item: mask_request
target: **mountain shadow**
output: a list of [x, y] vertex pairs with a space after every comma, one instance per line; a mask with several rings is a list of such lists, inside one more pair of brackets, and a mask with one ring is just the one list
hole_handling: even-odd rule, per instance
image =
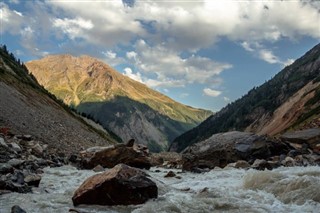
[[76, 108], [77, 111], [101, 124], [105, 129], [110, 129], [124, 141], [134, 138], [139, 143], [146, 144], [151, 152], [158, 152], [168, 148], [168, 142], [173, 140], [175, 137], [192, 128], [192, 124], [176, 121], [156, 111], [147, 105], [123, 96], [115, 96], [114, 98], [105, 102], [92, 102], [80, 103]]

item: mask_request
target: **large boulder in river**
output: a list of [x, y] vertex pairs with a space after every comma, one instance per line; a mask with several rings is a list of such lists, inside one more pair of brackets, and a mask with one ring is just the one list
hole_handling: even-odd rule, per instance
[[140, 204], [145, 203], [148, 199], [153, 198], [157, 198], [158, 194], [158, 189], [155, 183], [149, 179], [147, 174], [140, 170], [123, 164], [119, 164], [112, 169], [102, 173], [93, 176], [88, 178], [75, 192], [72, 198], [73, 204], [76, 206], [81, 204], [104, 205], [121, 205]]
[[108, 147], [104, 147], [100, 149], [96, 147], [93, 152], [90, 149], [91, 155], [84, 152], [81, 153], [82, 156], [89, 156], [84, 158], [83, 163], [83, 167], [87, 169], [91, 169], [98, 165], [100, 165], [103, 167], [111, 168], [118, 164], [122, 163], [133, 167], [147, 169], [151, 167], [150, 159], [146, 151], [142, 147], [140, 151], [138, 146], [128, 146], [124, 144], [113, 145]]
[[182, 154], [183, 162], [183, 169], [186, 170], [191, 171], [198, 168], [205, 168], [224, 167], [229, 163], [235, 162], [239, 160], [245, 160], [252, 163], [256, 159], [265, 159], [272, 156], [284, 153], [286, 154], [290, 149], [286, 144], [275, 140], [266, 136], [262, 136], [251, 133], [245, 132], [231, 131], [233, 132], [219, 133], [214, 135], [204, 141], [195, 144], [185, 149]]
[[297, 144], [306, 144], [311, 148], [316, 151], [320, 151], [320, 128], [311, 128], [313, 129], [308, 129], [297, 131], [292, 132], [288, 132], [282, 135], [281, 138], [284, 141]]

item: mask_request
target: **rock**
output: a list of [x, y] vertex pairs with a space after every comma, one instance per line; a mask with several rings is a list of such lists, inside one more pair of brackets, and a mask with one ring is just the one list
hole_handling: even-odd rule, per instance
[[43, 154], [43, 150], [42, 146], [38, 143], [36, 144], [32, 147], [32, 154], [33, 154], [38, 157], [41, 157]]
[[177, 175], [172, 171], [170, 171], [163, 177], [167, 178], [171, 177], [175, 177]]
[[41, 180], [41, 176], [34, 174], [30, 174], [32, 175], [28, 175], [24, 178], [24, 182], [27, 183], [28, 186], [32, 186], [37, 187], [39, 186]]
[[133, 147], [135, 140], [134, 139], [130, 139], [126, 144], [127, 147]]
[[295, 164], [295, 162], [293, 158], [288, 156], [289, 157], [286, 157], [282, 162], [281, 161], [282, 165], [287, 166], [294, 166]]
[[4, 174], [13, 172], [13, 168], [10, 164], [6, 163], [0, 163], [0, 174]]
[[234, 167], [237, 168], [249, 168], [250, 166], [250, 164], [246, 161], [242, 160], [238, 160], [235, 164]]
[[272, 156], [284, 153], [286, 154], [291, 148], [284, 143], [265, 136], [256, 135], [252, 133], [235, 131], [216, 134], [204, 141], [191, 145], [182, 152], [183, 170], [191, 171], [195, 168], [207, 168], [212, 169], [217, 166], [224, 168], [229, 163], [237, 162], [239, 160], [244, 160], [248, 162], [253, 161], [256, 159], [266, 159]]
[[256, 159], [252, 165], [251, 167], [258, 170], [264, 170], [266, 169], [271, 170], [272, 168], [266, 160], [262, 159]]
[[182, 167], [182, 155], [178, 153], [174, 152], [161, 152], [159, 153], [152, 153], [151, 156], [151, 162], [152, 166], [161, 166], [165, 168], [174, 168], [178, 169]]
[[311, 128], [313, 129], [308, 129], [297, 131], [292, 132], [288, 132], [284, 134], [280, 137], [283, 141], [288, 141], [288, 142], [301, 144], [305, 143], [309, 145], [312, 149], [316, 148], [319, 143], [320, 145], [320, 128]]
[[0, 146], [2, 146], [8, 148], [8, 146], [4, 139], [1, 137], [0, 138]]
[[26, 161], [24, 160], [18, 159], [14, 158], [14, 159], [9, 160], [7, 163], [13, 167], [18, 167], [24, 163]]
[[105, 148], [94, 153], [91, 158], [84, 159], [83, 163], [83, 167], [87, 169], [91, 169], [100, 164], [103, 167], [111, 168], [118, 164], [122, 163], [133, 167], [139, 168], [150, 169], [151, 166], [150, 159], [144, 152], [138, 152], [132, 147], [127, 147], [126, 145], [122, 144], [118, 144], [118, 145]]
[[182, 177], [180, 176], [175, 176], [176, 179], [182, 179]]
[[98, 165], [92, 169], [94, 170], [92, 171], [96, 172], [100, 172], [104, 171], [104, 168], [100, 165]]
[[9, 146], [10, 147], [15, 151], [19, 153], [23, 151], [22, 150], [21, 148], [17, 143], [13, 142], [14, 143], [10, 143]]
[[11, 212], [12, 213], [25, 213], [27, 212], [20, 207], [21, 206], [15, 205], [13, 207], [12, 205]]
[[19, 170], [15, 170], [11, 178], [11, 180], [15, 182], [16, 183], [21, 184], [19, 185], [24, 185], [24, 176], [23, 172], [22, 172]]
[[158, 189], [155, 183], [148, 178], [147, 174], [142, 171], [138, 169], [133, 168], [123, 164], [119, 164], [110, 170], [93, 176], [88, 178], [75, 192], [72, 198], [74, 206], [82, 204], [95, 205], [123, 205], [140, 204], [145, 203], [148, 199], [153, 198], [157, 198], [158, 194]]

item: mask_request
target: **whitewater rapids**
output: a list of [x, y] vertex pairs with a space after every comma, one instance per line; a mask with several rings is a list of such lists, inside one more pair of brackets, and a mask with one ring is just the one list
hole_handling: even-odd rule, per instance
[[88, 206], [82, 205], [78, 207], [73, 207], [71, 199], [74, 191], [86, 178], [95, 174], [93, 171], [79, 170], [71, 166], [65, 166], [57, 168], [45, 168], [39, 188], [34, 188], [34, 193], [30, 194], [9, 193], [0, 196], [0, 213], [10, 213], [12, 205], [18, 205], [29, 213], [58, 213], [69, 212], [70, 209], [75, 209], [80, 212], [91, 213], [113, 212], [154, 213], [173, 213], [234, 212], [295, 212], [299, 213], [303, 212], [320, 213], [320, 167], [313, 166], [307, 167], [283, 167], [269, 171], [246, 170], [230, 168], [224, 169], [216, 169], [209, 172], [200, 174], [188, 173], [181, 173], [177, 170], [172, 170], [182, 179], [172, 178], [164, 178], [164, 175], [170, 170], [156, 168], [152, 168], [148, 173], [157, 184], [159, 191], [159, 198], [149, 201], [145, 204], [133, 206], [116, 206], [112, 207], [104, 206]]

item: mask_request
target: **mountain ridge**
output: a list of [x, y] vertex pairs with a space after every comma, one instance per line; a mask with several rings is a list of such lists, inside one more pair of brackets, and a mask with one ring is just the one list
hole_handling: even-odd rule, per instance
[[[120, 136], [124, 142], [134, 136], [141, 143], [147, 144], [154, 143], [159, 145], [157, 149], [165, 149], [173, 138], [195, 126], [209, 116], [211, 112], [206, 110], [198, 109], [183, 105], [164, 95], [149, 88], [145, 85], [119, 73], [108, 65], [99, 60], [86, 55], [78, 57], [63, 54], [65, 55], [52, 55], [44, 57], [43, 59], [27, 62], [26, 65], [30, 71], [44, 87], [66, 103], [79, 111], [93, 117], [97, 121]], [[134, 107], [129, 106], [124, 102], [125, 98], [129, 98], [131, 103]], [[126, 123], [119, 126], [116, 123], [120, 120], [126, 120]], [[153, 135], [145, 129], [154, 129]], [[140, 127], [134, 123], [138, 118]], [[167, 126], [171, 126], [174, 131], [168, 130]], [[157, 122], [156, 116], [161, 122]], [[141, 137], [136, 133], [140, 132]], [[104, 115], [108, 112], [108, 117]], [[109, 118], [103, 118], [102, 115]], [[108, 122], [110, 118], [112, 122]]]

